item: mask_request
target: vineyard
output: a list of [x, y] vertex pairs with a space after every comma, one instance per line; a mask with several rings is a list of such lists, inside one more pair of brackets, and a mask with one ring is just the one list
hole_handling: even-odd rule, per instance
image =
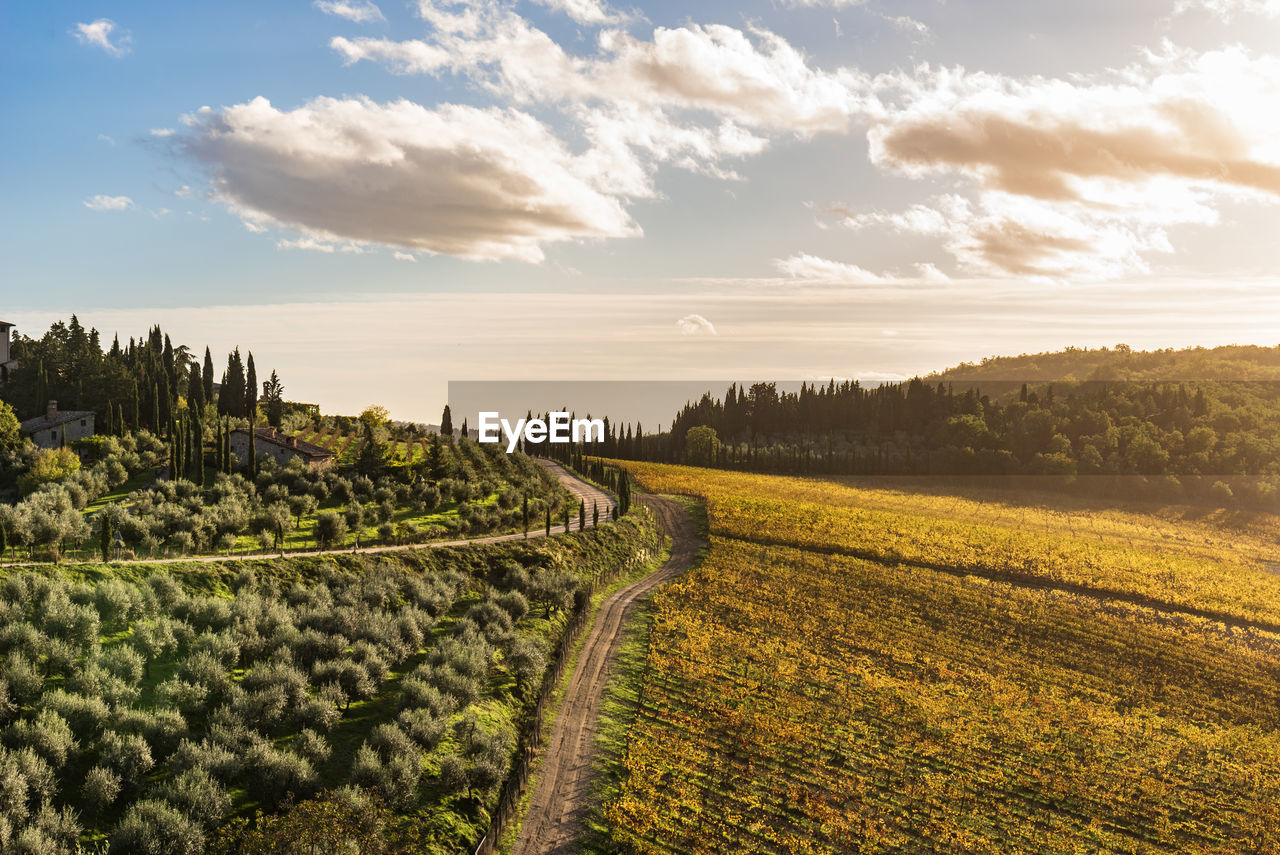
[[1265, 567], [1274, 554], [1274, 519], [1178, 519], [1176, 514], [1105, 513], [866, 488], [838, 483], [639, 464], [628, 466], [646, 489], [706, 497], [713, 545], [703, 565], [658, 596], [639, 708], [624, 757], [625, 784], [607, 811], [616, 842], [637, 852], [1272, 852], [1280, 843], [1280, 636], [1255, 624], [1277, 624], [1276, 578]]

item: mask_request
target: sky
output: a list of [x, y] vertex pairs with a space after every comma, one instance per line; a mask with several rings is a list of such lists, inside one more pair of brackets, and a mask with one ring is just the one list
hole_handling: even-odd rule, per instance
[[609, 4], [603, 0], [317, 0], [313, 2], [63, 2], [0, 5], [3, 131], [0, 135], [0, 316], [32, 336], [75, 311], [85, 325], [126, 338], [160, 322], [182, 344], [253, 350], [261, 372], [278, 369], [289, 397], [347, 413], [381, 402], [398, 418], [435, 421], [450, 380], [901, 378], [992, 355], [1121, 343], [1144, 348], [1280, 341], [1280, 0], [1083, 0], [1079, 2], [852, 0]]

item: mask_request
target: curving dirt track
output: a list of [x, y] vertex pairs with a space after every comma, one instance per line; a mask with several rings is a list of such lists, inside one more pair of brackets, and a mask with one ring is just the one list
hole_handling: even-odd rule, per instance
[[619, 590], [606, 599], [584, 644], [545, 750], [543, 765], [512, 855], [563, 855], [573, 852], [589, 802], [590, 770], [602, 693], [622, 635], [622, 629], [636, 602], [690, 567], [703, 543], [684, 507], [675, 500], [651, 496], [636, 497], [651, 510], [672, 540], [670, 557], [662, 567], [650, 575]]

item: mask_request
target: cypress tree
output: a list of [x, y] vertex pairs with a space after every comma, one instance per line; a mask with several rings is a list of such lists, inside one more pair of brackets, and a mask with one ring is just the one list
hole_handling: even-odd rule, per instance
[[187, 396], [187, 403], [192, 412], [198, 414], [203, 414], [204, 408], [204, 395], [200, 367], [197, 365], [192, 368], [188, 378]]
[[132, 422], [131, 426], [136, 432], [140, 427], [140, 399], [138, 383], [135, 378], [132, 385]]
[[529, 503], [528, 496], [526, 493], [523, 498], [522, 514], [524, 536], [527, 540], [529, 531]]
[[446, 404], [442, 413], [440, 429], [440, 434], [444, 436], [452, 437], [453, 433], [453, 428], [450, 405]]
[[460, 438], [464, 439], [468, 438], [469, 433], [467, 421], [465, 417], [460, 432]]
[[251, 420], [251, 426], [255, 420], [259, 391], [253, 355], [250, 350], [247, 361], [247, 373], [244, 392], [244, 414]]
[[100, 545], [101, 555], [103, 563], [109, 563], [112, 531], [112, 521], [110, 516], [105, 509], [100, 514]]
[[204, 365], [202, 374], [203, 400], [207, 403], [212, 402], [214, 397], [214, 367], [210, 350], [207, 346], [204, 358]]
[[232, 416], [246, 416], [245, 405], [246, 395], [244, 369], [239, 349], [235, 348], [228, 358], [228, 363], [219, 397], [219, 412]]
[[42, 407], [47, 403], [48, 397], [47, 379], [42, 360], [37, 363], [36, 381], [35, 400], [34, 404], [37, 408]]
[[159, 394], [159, 388], [158, 384], [153, 384], [152, 397], [152, 429], [158, 436], [160, 432], [160, 417]]
[[585, 512], [585, 500], [580, 500], [579, 509], [579, 530], [581, 531], [585, 529], [585, 521], [586, 517]]
[[598, 503], [593, 501], [593, 527], [598, 527], [600, 514], [599, 513]]
[[248, 469], [250, 478], [256, 478], [258, 471], [258, 467], [256, 451], [256, 428], [251, 420], [248, 430]]
[[564, 529], [566, 534], [570, 532], [570, 511], [568, 506], [566, 505], [563, 512], [563, 521]]
[[545, 512], [545, 532], [548, 537], [551, 533], [551, 514], [550, 509], [548, 506]]

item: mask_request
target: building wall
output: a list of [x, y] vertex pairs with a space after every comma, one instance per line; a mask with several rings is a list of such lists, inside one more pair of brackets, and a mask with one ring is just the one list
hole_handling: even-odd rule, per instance
[[[275, 461], [279, 466], [284, 467], [295, 457], [299, 457], [304, 464], [308, 464], [317, 469], [327, 469], [331, 464], [332, 458], [312, 460], [292, 449], [259, 438], [256, 444], [256, 451], [259, 456], [266, 455]], [[231, 450], [239, 458], [241, 467], [247, 463], [249, 452], [249, 438], [246, 432], [234, 432], [231, 437]]]
[[95, 414], [89, 413], [81, 418], [63, 424], [40, 428], [30, 435], [31, 439], [40, 448], [57, 448], [63, 444], [63, 433], [66, 433], [66, 442], [69, 446], [74, 441], [95, 435]]

